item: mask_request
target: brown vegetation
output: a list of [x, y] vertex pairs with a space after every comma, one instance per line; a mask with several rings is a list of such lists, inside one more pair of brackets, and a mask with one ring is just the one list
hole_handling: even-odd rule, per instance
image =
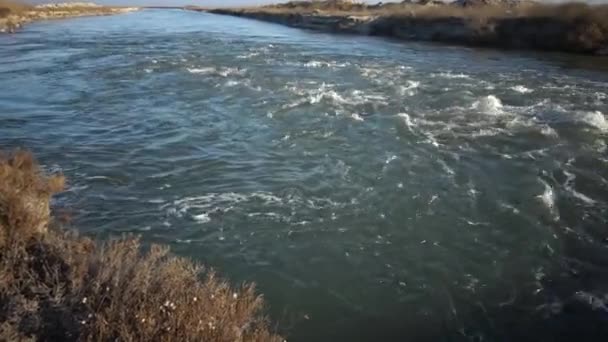
[[32, 8], [33, 7], [22, 3], [21, 3], [8, 0], [0, 0], [0, 18], [8, 16], [9, 14], [22, 13], [22, 12]]
[[343, 1], [297, 1], [283, 4], [252, 8], [211, 10], [215, 13], [242, 16], [283, 23], [293, 26], [363, 34], [388, 36], [406, 39], [439, 41], [472, 45], [514, 48], [526, 48], [600, 54], [608, 53], [608, 5], [588, 5], [583, 3], [545, 4], [526, 2], [517, 5], [511, 2], [475, 6], [450, 4], [440, 5], [434, 4], [424, 5], [417, 3], [392, 3], [373, 5]]
[[401, 11], [387, 16], [396, 22], [422, 18], [427, 20], [456, 19], [471, 32], [468, 43], [479, 45], [531, 48], [574, 52], [593, 53], [597, 52], [608, 47], [608, 5], [592, 6], [582, 3], [570, 3], [554, 5], [531, 3], [513, 7], [499, 6], [465, 7], [449, 6], [426, 6], [414, 12]]
[[10, 0], [0, 0], [0, 32], [13, 32], [24, 24], [32, 21], [83, 16], [108, 15], [122, 13], [134, 10], [134, 8], [109, 7], [105, 6], [92, 6], [86, 3], [71, 3], [56, 5], [44, 5], [32, 6], [21, 2]]
[[251, 284], [233, 288], [210, 272], [203, 272], [202, 268], [183, 258], [171, 256], [167, 248], [154, 245], [145, 252], [136, 238], [124, 238], [99, 245], [91, 240], [60, 230], [52, 222], [48, 206], [51, 195], [63, 187], [63, 176], [45, 176], [29, 153], [17, 152], [11, 155], [0, 156], [0, 341], [230, 341], [283, 341], [280, 337], [270, 332], [267, 321], [261, 314], [263, 303]]

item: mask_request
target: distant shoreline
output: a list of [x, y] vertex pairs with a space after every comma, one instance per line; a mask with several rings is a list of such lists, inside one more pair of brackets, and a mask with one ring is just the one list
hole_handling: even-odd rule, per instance
[[285, 4], [247, 8], [221, 8], [217, 9], [187, 8], [192, 10], [254, 19], [281, 24], [292, 27], [330, 32], [389, 37], [405, 40], [420, 41], [429, 41], [473, 46], [512, 49], [527, 49], [553, 51], [592, 55], [608, 55], [608, 12], [608, 5], [593, 6], [582, 4], [545, 5], [529, 4], [514, 6], [485, 5], [470, 7], [461, 7], [453, 4], [439, 5], [402, 4], [367, 5], [336, 1], [316, 2], [293, 2]]
[[[323, 1], [300, 1], [268, 6], [244, 8], [220, 8], [212, 9], [193, 6], [178, 7], [162, 6], [152, 6], [143, 8], [180, 9], [255, 19], [293, 27], [328, 32], [387, 37], [415, 41], [428, 41], [482, 47], [555, 51], [591, 55], [608, 56], [608, 5], [588, 5], [581, 3], [570, 3], [558, 5], [550, 5], [524, 2], [513, 5], [470, 5], [446, 4], [393, 3], [370, 5], [338, 0]], [[63, 3], [33, 6], [16, 3], [6, 0], [0, 0], [0, 33], [11, 33], [32, 21], [89, 16], [112, 15], [140, 10], [140, 7], [113, 7], [101, 6], [90, 3]], [[483, 0], [460, 0], [468, 3]]]
[[90, 3], [61, 3], [32, 6], [0, 0], [0, 33], [12, 33], [19, 29], [24, 25], [31, 22], [43, 20], [59, 19], [88, 16], [94, 16], [111, 15], [131, 12], [141, 9], [137, 7], [116, 7], [100, 6]]

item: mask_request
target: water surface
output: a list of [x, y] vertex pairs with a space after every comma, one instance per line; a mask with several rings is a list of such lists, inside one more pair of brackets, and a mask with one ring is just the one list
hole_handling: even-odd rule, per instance
[[62, 170], [70, 179], [70, 188], [56, 203], [71, 210], [75, 227], [100, 238], [129, 233], [142, 234], [144, 241], [170, 244], [174, 251], [218, 268], [233, 281], [255, 281], [266, 297], [271, 314], [291, 341], [536, 340], [601, 340], [608, 328], [608, 151], [608, 74], [605, 60], [585, 57], [485, 50], [309, 32], [248, 20], [190, 12], [150, 10], [126, 15], [34, 23], [17, 34], [0, 36], [0, 144], [5, 148], [23, 146], [32, 149], [49, 170]]

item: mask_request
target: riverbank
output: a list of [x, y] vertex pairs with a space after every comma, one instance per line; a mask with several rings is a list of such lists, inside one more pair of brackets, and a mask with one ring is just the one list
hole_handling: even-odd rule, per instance
[[593, 6], [582, 4], [545, 5], [530, 3], [503, 5], [490, 5], [468, 6], [449, 4], [442, 5], [434, 4], [425, 5], [412, 3], [376, 5], [372, 6], [332, 1], [330, 2], [293, 2], [285, 4], [251, 8], [226, 9], [228, 8], [204, 10], [211, 13], [249, 18], [282, 24], [293, 27], [331, 32], [390, 37], [406, 40], [429, 41], [476, 46], [515, 49], [533, 49], [597, 55], [604, 55], [608, 54], [608, 6]]
[[65, 18], [87, 16], [94, 16], [120, 14], [139, 10], [135, 7], [110, 7], [97, 5], [93, 3], [64, 3], [48, 4], [33, 6], [15, 2], [0, 0], [0, 33], [10, 33], [15, 31], [30, 22], [41, 20], [60, 19]]
[[49, 208], [51, 196], [64, 188], [65, 179], [60, 175], [46, 176], [29, 153], [17, 152], [8, 156], [0, 155], [0, 341], [244, 341], [271, 342], [284, 340], [271, 332], [268, 322], [262, 313], [263, 301], [256, 293], [253, 285], [245, 284], [240, 287], [231, 287], [212, 272], [183, 258], [171, 256], [167, 247], [155, 245], [145, 249], [136, 238], [123, 238], [100, 244], [60, 229]]

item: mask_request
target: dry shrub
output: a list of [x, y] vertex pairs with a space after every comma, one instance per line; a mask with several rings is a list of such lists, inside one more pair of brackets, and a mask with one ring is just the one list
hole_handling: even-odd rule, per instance
[[11, 14], [17, 14], [27, 10], [31, 8], [32, 7], [23, 3], [14, 1], [6, 0], [0, 0], [0, 18], [6, 17]]
[[[170, 255], [168, 248], [153, 245], [145, 253], [137, 238], [123, 238], [99, 245], [88, 239], [61, 230], [54, 225], [49, 226], [48, 205], [50, 196], [63, 186], [63, 177], [45, 177], [29, 153], [19, 152], [0, 158], [0, 231], [5, 238], [0, 246], [0, 341], [223, 341], [283, 341], [270, 331], [267, 319], [262, 315], [263, 303], [251, 284], [233, 288], [210, 272], [183, 258]], [[45, 222], [45, 230], [32, 229], [41, 222]], [[45, 210], [40, 209], [43, 203], [47, 205]], [[33, 206], [25, 203], [38, 203]]]
[[11, 155], [5, 156], [0, 155], [0, 248], [7, 244], [13, 244], [29, 240], [34, 235], [44, 233], [48, 226], [50, 218], [49, 202], [52, 194], [62, 190], [64, 185], [64, 178], [60, 176], [47, 177], [42, 174], [31, 154], [19, 151]]

